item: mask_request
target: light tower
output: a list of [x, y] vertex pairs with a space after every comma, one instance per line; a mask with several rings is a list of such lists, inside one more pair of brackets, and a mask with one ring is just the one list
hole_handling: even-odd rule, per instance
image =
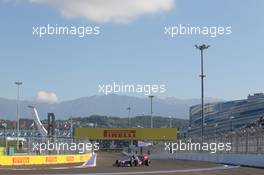
[[201, 56], [201, 76], [200, 74], [201, 80], [201, 121], [202, 119], [201, 124], [201, 137], [203, 143], [204, 131], [204, 120], [205, 122], [204, 117], [204, 79], [205, 77], [203, 67], [204, 67], [203, 62], [203, 52], [204, 50], [209, 48], [211, 46], [209, 45], [203, 44], [201, 45], [195, 45], [195, 48], [199, 50], [200, 50]]
[[150, 110], [151, 118], [150, 117], [151, 123], [151, 128], [153, 128], [153, 107], [152, 102], [153, 104], [153, 98], [156, 96], [152, 95], [149, 95], [150, 100], [151, 102], [150, 106]]
[[131, 106], [127, 107], [128, 113], [128, 128], [131, 127], [130, 115], [131, 111], [131, 107], [129, 107]]
[[17, 114], [16, 112], [17, 116], [17, 151], [19, 148], [19, 128], [20, 126], [19, 121], [20, 119], [19, 114], [20, 110], [19, 112], [20, 104], [19, 106], [20, 91], [20, 85], [24, 84], [23, 83], [19, 81], [17, 81], [16, 80], [15, 85], [17, 85], [17, 112], [16, 110]]

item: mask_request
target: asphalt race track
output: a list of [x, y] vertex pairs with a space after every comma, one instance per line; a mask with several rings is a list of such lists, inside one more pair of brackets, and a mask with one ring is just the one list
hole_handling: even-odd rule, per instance
[[36, 166], [10, 167], [8, 168], [4, 167], [0, 167], [0, 174], [8, 175], [9, 174], [19, 174], [23, 175], [30, 174], [69, 174], [74, 175], [78, 174], [95, 175], [107, 175], [114, 174], [112, 175], [145, 174], [156, 174], [195, 175], [233, 175], [264, 175], [264, 169], [252, 168], [244, 167], [228, 166], [217, 164], [205, 162], [192, 161], [174, 160], [152, 160], [150, 167], [113, 167], [112, 165], [115, 160], [120, 158], [124, 158], [121, 154], [117, 153], [99, 153], [97, 159], [97, 167], [91, 168], [76, 168], [77, 164], [65, 165]]

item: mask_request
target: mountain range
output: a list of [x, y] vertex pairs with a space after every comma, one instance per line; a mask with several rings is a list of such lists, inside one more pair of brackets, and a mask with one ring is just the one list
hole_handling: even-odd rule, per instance
[[[128, 106], [132, 107], [131, 108], [131, 116], [146, 115], [150, 115], [150, 101], [147, 97], [143, 98], [131, 96], [111, 94], [109, 95], [97, 95], [75, 99], [74, 100], [64, 101], [58, 103], [52, 104], [28, 100], [20, 101], [20, 114], [21, 118], [31, 118], [31, 110], [26, 106], [31, 105], [36, 107], [39, 113], [40, 119], [45, 119], [48, 112], [53, 112], [57, 119], [65, 119], [71, 117], [87, 117], [91, 115], [104, 115], [109, 116], [128, 117]], [[190, 106], [200, 103], [200, 99], [178, 99], [174, 97], [169, 97], [165, 98], [153, 98], [153, 116], [171, 116], [175, 118], [188, 119], [189, 117], [189, 110]], [[7, 119], [11, 120], [16, 119], [16, 107], [17, 101], [15, 100], [0, 98], [0, 119]], [[224, 100], [213, 98], [206, 98], [205, 101], [208, 102], [219, 102]]]

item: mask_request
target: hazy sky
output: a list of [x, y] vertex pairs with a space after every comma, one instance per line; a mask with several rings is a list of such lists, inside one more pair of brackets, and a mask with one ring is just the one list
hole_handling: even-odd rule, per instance
[[[207, 43], [212, 47], [205, 52], [205, 72], [207, 76], [205, 82], [205, 96], [226, 99], [236, 99], [245, 98], [249, 93], [264, 92], [264, 47], [263, 43], [264, 19], [264, 1], [260, 0], [245, 1], [235, 0], [214, 1], [210, 0], [152, 0], [137, 1], [103, 0], [99, 1], [91, 0], [84, 1], [80, 0], [73, 1], [59, 0], [26, 0], [22, 1], [10, 0], [0, 0], [0, 74], [1, 80], [0, 97], [9, 98], [16, 98], [16, 88], [13, 81], [19, 80], [23, 81], [22, 92], [22, 99], [33, 99], [39, 91], [53, 92], [61, 100], [66, 100], [98, 94], [98, 85], [116, 82], [151, 84], [165, 84], [167, 91], [162, 97], [173, 96], [179, 98], [200, 98], [200, 63], [198, 50], [194, 49], [194, 44]], [[47, 24], [55, 25], [80, 26], [93, 25], [100, 26], [101, 35], [84, 38], [61, 36], [39, 38], [32, 35], [32, 27]], [[183, 36], [170, 38], [164, 34], [164, 26], [176, 26], [180, 24], [195, 26], [232, 26], [232, 34], [213, 38], [206, 36]]]

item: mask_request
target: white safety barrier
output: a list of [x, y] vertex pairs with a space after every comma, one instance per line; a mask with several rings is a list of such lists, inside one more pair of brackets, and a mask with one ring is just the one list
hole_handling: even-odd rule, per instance
[[174, 154], [171, 154], [167, 152], [161, 152], [159, 153], [154, 153], [150, 155], [151, 160], [152, 159], [170, 159], [187, 160], [191, 160], [204, 161], [218, 163], [229, 164], [236, 165], [249, 166], [260, 167], [264, 167], [264, 155], [262, 154], [248, 154], [222, 153], [215, 154], [205, 153], [180, 153], [178, 152]]

